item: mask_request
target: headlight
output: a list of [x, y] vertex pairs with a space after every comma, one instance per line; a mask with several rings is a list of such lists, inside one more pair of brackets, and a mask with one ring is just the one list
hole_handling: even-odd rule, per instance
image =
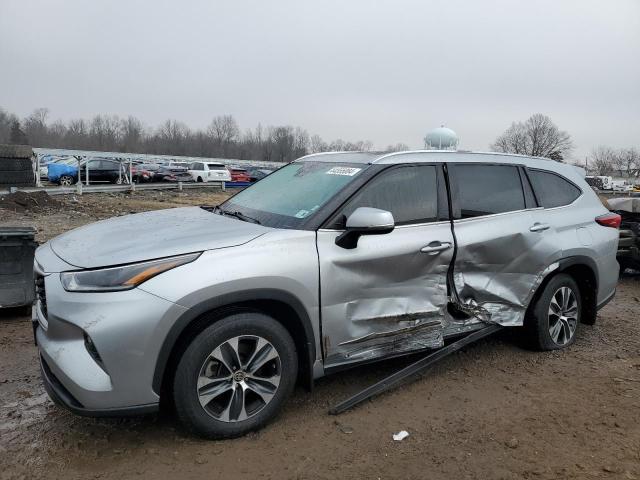
[[169, 257], [156, 260], [114, 267], [91, 270], [64, 272], [60, 274], [61, 281], [65, 290], [73, 292], [92, 292], [119, 291], [132, 289], [149, 279], [161, 273], [179, 266], [192, 262], [200, 256], [201, 252], [185, 255]]

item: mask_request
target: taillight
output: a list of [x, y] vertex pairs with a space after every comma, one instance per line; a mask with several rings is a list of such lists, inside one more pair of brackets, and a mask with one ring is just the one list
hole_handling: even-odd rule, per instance
[[613, 213], [608, 213], [595, 218], [595, 221], [599, 224], [606, 227], [616, 228], [616, 229], [620, 227], [621, 221], [621, 216], [617, 214]]

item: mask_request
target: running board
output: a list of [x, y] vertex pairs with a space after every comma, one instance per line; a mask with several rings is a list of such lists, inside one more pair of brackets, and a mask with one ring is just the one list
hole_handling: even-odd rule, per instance
[[491, 325], [474, 332], [452, 343], [429, 354], [410, 365], [376, 383], [370, 386], [353, 396], [336, 405], [328, 411], [332, 415], [337, 415], [357, 405], [370, 398], [386, 391], [396, 386], [399, 382], [416, 373], [429, 367], [438, 361], [468, 345], [474, 342], [484, 338], [504, 328], [499, 325]]

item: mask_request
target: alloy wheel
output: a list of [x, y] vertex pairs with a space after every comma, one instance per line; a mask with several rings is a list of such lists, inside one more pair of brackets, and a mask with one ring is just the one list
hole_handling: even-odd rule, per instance
[[578, 302], [575, 294], [571, 288], [564, 286], [559, 289], [552, 295], [548, 311], [549, 329], [549, 333], [553, 342], [560, 346], [565, 345], [570, 342], [575, 333], [578, 322]]
[[69, 176], [62, 176], [60, 179], [60, 185], [65, 186], [71, 186], [73, 182], [73, 178]]
[[197, 383], [197, 393], [200, 404], [207, 413], [218, 420], [226, 422], [239, 422], [252, 417], [262, 410], [273, 398], [278, 388], [282, 372], [281, 359], [275, 347], [267, 340], [259, 336], [247, 335], [234, 337], [224, 342], [213, 350], [205, 360], [199, 372]]

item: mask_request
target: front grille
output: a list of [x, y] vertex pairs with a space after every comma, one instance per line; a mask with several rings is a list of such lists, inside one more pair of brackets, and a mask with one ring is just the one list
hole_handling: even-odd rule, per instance
[[40, 275], [39, 273], [35, 272], [35, 280], [36, 296], [39, 301], [42, 314], [46, 317], [47, 315], [47, 307], [45, 285], [45, 281], [44, 276]]

